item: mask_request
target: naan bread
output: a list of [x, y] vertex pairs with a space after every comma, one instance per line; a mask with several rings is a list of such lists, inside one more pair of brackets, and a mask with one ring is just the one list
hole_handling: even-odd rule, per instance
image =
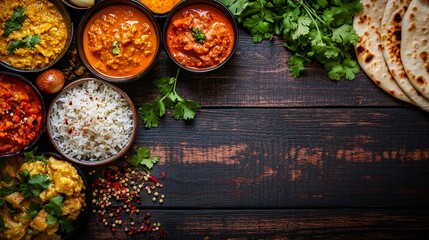
[[387, 0], [360, 0], [364, 7], [364, 9], [358, 14], [354, 18], [353, 26], [360, 38], [358, 42], [355, 46], [358, 62], [367, 75], [380, 87], [389, 94], [405, 102], [412, 103], [412, 101], [406, 95], [398, 85], [390, 73], [384, 59], [382, 52], [381, 38], [379, 32], [382, 17], [386, 6]]
[[405, 71], [411, 82], [414, 86], [425, 98], [429, 99], [429, 20], [429, 0], [412, 0], [403, 19], [402, 28], [402, 33], [401, 37], [403, 44], [401, 44], [401, 57]]
[[419, 107], [426, 111], [429, 111], [429, 100], [422, 96], [416, 89], [410, 81], [403, 67], [400, 54], [401, 42], [401, 32], [402, 20], [406, 12], [411, 0], [388, 0], [382, 19], [380, 31], [383, 48], [383, 55], [389, 70], [391, 74], [399, 86], [412, 101]]

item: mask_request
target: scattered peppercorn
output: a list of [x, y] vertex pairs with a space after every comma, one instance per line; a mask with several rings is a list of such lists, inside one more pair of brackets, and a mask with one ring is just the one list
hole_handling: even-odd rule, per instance
[[[139, 214], [140, 210], [138, 207], [142, 205], [142, 197], [140, 189], [144, 188], [149, 196], [153, 193], [152, 202], [162, 204], [164, 200], [164, 195], [155, 190], [162, 188], [162, 184], [159, 183], [157, 178], [144, 171], [140, 170], [125, 163], [120, 167], [113, 165], [103, 169], [98, 173], [94, 170], [89, 172], [89, 175], [95, 178], [91, 186], [92, 191], [91, 194], [92, 198], [91, 203], [100, 208], [97, 212], [99, 215], [99, 221], [109, 228], [113, 233], [122, 228], [128, 235], [132, 235], [140, 233], [150, 234], [150, 239], [157, 239], [152, 235], [156, 232], [159, 232], [159, 238], [163, 238], [164, 234], [160, 227], [160, 223], [153, 223], [150, 218], [151, 212], [146, 212], [141, 223], [136, 223], [135, 214]], [[129, 214], [129, 220], [120, 218], [123, 211]], [[112, 200], [114, 203], [112, 207]]]

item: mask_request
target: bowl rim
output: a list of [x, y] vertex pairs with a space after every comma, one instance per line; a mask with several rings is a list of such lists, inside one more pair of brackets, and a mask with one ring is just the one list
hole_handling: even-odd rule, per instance
[[[121, 0], [101, 0], [95, 4], [85, 13], [80, 22], [77, 31], [76, 46], [77, 52], [81, 61], [91, 74], [96, 77], [112, 83], [121, 83], [132, 82], [143, 77], [155, 66], [158, 61], [161, 52], [162, 46], [162, 32], [158, 22], [155, 17], [152, 13], [147, 7], [137, 0], [129, 0], [125, 1]], [[84, 49], [83, 36], [87, 22], [91, 20], [95, 13], [99, 11], [100, 9], [111, 6], [117, 6], [119, 5], [130, 6], [144, 14], [150, 21], [153, 24], [157, 38], [157, 47], [155, 50], [154, 56], [148, 66], [140, 72], [134, 75], [125, 77], [116, 77], [107, 75], [102, 73], [98, 71], [90, 64], [85, 55]]]
[[[46, 119], [46, 124], [47, 134], [50, 141], [57, 152], [67, 160], [73, 162], [77, 164], [88, 166], [99, 166], [111, 163], [119, 159], [125, 155], [131, 147], [137, 134], [138, 130], [138, 117], [137, 111], [130, 97], [123, 90], [116, 86], [110, 83], [100, 79], [89, 77], [87, 78], [81, 78], [70, 83], [62, 89], [60, 93], [57, 94], [51, 102], [47, 112]], [[62, 151], [54, 140], [52, 136], [51, 129], [50, 117], [52, 110], [53, 105], [54, 105], [60, 96], [70, 89], [71, 89], [78, 85], [90, 81], [94, 81], [106, 85], [115, 90], [119, 92], [123, 98], [127, 101], [133, 114], [133, 128], [130, 136], [128, 142], [123, 149], [122, 149], [115, 155], [105, 159], [93, 161], [83, 160], [79, 160], [68, 156]]]
[[67, 6], [73, 9], [80, 10], [86, 10], [92, 7], [93, 6], [87, 7], [80, 7], [73, 4], [68, 0], [61, 0], [61, 2], [62, 2]]
[[46, 129], [46, 121], [47, 117], [46, 114], [47, 112], [45, 103], [43, 97], [38, 89], [26, 78], [16, 73], [4, 71], [0, 71], [0, 76], [5, 75], [22, 82], [32, 88], [40, 102], [42, 110], [42, 122], [38, 131], [38, 133], [34, 139], [26, 146], [12, 153], [0, 154], [0, 158], [6, 158], [14, 156], [26, 151], [27, 151], [33, 147], [38, 141]]
[[58, 0], [47, 0], [49, 1], [55, 5], [60, 13], [64, 19], [67, 31], [67, 36], [65, 44], [61, 52], [53, 61], [46, 65], [40, 68], [31, 69], [25, 68], [26, 69], [17, 68], [7, 63], [2, 60], [0, 60], [0, 65], [1, 65], [9, 70], [11, 70], [20, 73], [36, 73], [41, 72], [48, 69], [55, 65], [58, 61], [60, 61], [67, 52], [69, 49], [73, 39], [74, 31], [74, 26], [69, 13], [63, 4]]
[[[170, 59], [179, 67], [187, 71], [194, 73], [205, 73], [213, 71], [221, 67], [225, 64], [232, 58], [236, 51], [238, 43], [239, 35], [238, 26], [234, 16], [230, 10], [224, 4], [217, 0], [205, 1], [207, 0], [185, 0], [180, 2], [176, 5], [168, 12], [163, 28], [163, 32], [164, 42], [163, 40], [164, 49]], [[168, 25], [172, 18], [176, 13], [182, 9], [195, 4], [207, 5], [212, 7], [218, 10], [225, 15], [225, 16], [230, 22], [232, 26], [234, 33], [234, 39], [233, 48], [231, 52], [227, 58], [221, 63], [211, 67], [205, 68], [193, 68], [187, 67], [179, 63], [172, 55], [169, 50], [168, 45], [166, 40], [167, 38]]]

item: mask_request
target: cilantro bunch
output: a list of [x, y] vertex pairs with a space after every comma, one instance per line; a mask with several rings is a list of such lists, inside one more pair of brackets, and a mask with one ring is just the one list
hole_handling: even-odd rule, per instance
[[158, 97], [148, 103], [143, 103], [139, 109], [141, 116], [146, 128], [151, 128], [158, 127], [160, 118], [164, 116], [166, 112], [166, 109], [171, 108], [173, 109], [172, 114], [175, 119], [182, 119], [187, 120], [194, 119], [197, 109], [201, 108], [200, 104], [190, 99], [183, 98], [177, 93], [176, 89], [178, 77], [180, 70], [179, 68], [175, 77], [164, 77], [160, 79], [155, 80], [154, 83], [158, 90], [163, 96], [162, 97]]
[[339, 80], [343, 78], [353, 80], [360, 69], [355, 57], [353, 48], [359, 38], [352, 26], [354, 15], [362, 9], [362, 5], [359, 0], [317, 0], [313, 1], [299, 0], [221, 0], [232, 12], [239, 23], [249, 30], [255, 43], [260, 42], [265, 39], [272, 40], [275, 35], [283, 38], [285, 47], [295, 54], [288, 61], [292, 78], [299, 77], [305, 69], [304, 65], [314, 60], [323, 64], [329, 78], [333, 80]]

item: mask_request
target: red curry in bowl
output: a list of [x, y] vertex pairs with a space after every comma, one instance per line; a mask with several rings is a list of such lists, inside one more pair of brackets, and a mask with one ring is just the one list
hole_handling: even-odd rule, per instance
[[42, 132], [42, 128], [44, 121], [44, 113], [45, 111], [41, 96], [30, 82], [17, 75], [10, 73], [0, 72], [0, 156], [16, 153], [31, 145], [35, 142]]
[[147, 9], [139, 3], [132, 1], [103, 1], [91, 8], [82, 21], [79, 31], [78, 46], [80, 54], [84, 63], [93, 73], [99, 77], [109, 81], [113, 81], [128, 80], [143, 73], [153, 65], [157, 58], [160, 47], [160, 32], [156, 22]]
[[210, 70], [216, 68], [228, 60], [235, 50], [235, 46], [237, 39], [237, 29], [236, 24], [231, 14], [222, 4], [215, 1], [184, 1], [171, 11], [164, 30], [166, 50], [172, 59], [179, 65], [189, 70], [200, 71]]

